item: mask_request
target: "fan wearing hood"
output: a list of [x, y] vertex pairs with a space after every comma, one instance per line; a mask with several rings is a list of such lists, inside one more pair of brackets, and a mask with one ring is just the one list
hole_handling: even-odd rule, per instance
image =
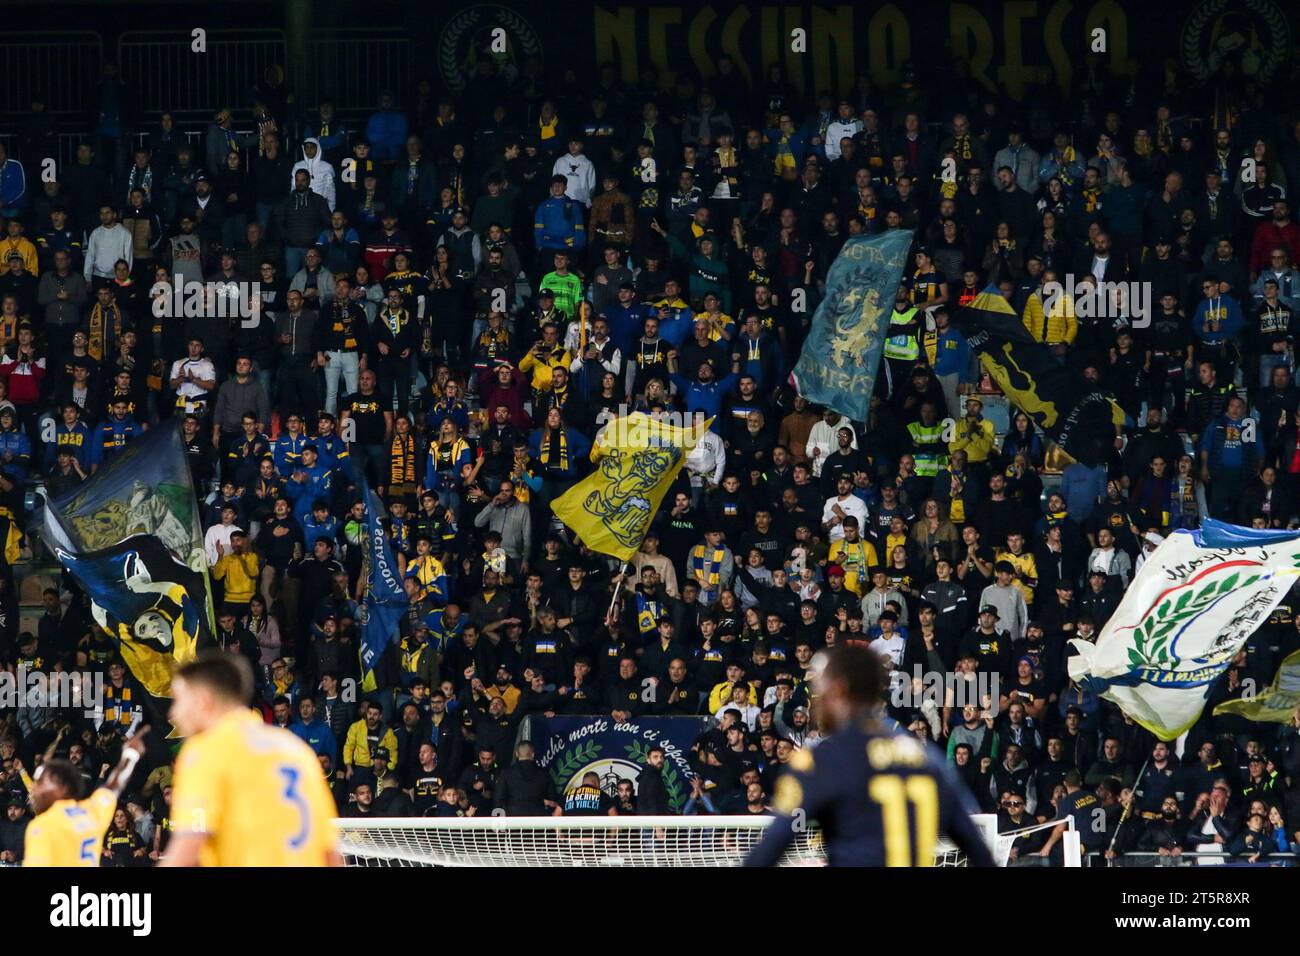
[[303, 141], [302, 148], [303, 158], [293, 165], [291, 177], [291, 189], [293, 185], [292, 180], [299, 169], [305, 169], [311, 177], [310, 189], [325, 199], [331, 212], [333, 212], [336, 202], [335, 177], [333, 167], [325, 160], [318, 138], [308, 138]]

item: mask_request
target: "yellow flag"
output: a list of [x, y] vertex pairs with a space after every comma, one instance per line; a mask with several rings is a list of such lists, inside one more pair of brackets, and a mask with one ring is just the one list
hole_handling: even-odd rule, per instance
[[551, 503], [554, 513], [592, 549], [627, 561], [637, 552], [665, 494], [682, 467], [689, 452], [711, 424], [712, 419], [697, 428], [683, 428], [658, 421], [640, 412], [608, 421], [597, 436], [591, 457], [597, 462], [596, 471]]
[[1213, 711], [1214, 715], [1229, 714], [1239, 716], [1252, 721], [1287, 723], [1300, 703], [1300, 651], [1295, 651], [1284, 659], [1270, 686], [1256, 695], [1228, 701], [1217, 706]]

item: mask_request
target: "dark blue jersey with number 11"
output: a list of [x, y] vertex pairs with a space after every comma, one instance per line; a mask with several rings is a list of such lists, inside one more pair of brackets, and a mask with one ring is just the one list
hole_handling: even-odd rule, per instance
[[943, 835], [965, 853], [971, 866], [993, 866], [992, 856], [970, 814], [977, 812], [972, 797], [938, 752], [911, 736], [895, 734], [878, 725], [870, 724], [836, 733], [815, 748], [795, 751], [775, 787], [774, 805], [779, 814], [746, 860], [746, 866], [775, 866], [790, 843], [813, 820], [819, 825], [830, 866], [933, 866], [936, 845]]

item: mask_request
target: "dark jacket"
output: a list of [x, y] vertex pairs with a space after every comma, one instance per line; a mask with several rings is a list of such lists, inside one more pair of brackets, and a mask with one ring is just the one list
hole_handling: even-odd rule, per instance
[[496, 806], [510, 816], [535, 816], [548, 815], [549, 811], [544, 802], [550, 800], [558, 803], [558, 798], [554, 784], [549, 774], [531, 759], [524, 761], [517, 761], [502, 772], [496, 789]]
[[329, 228], [331, 216], [327, 201], [309, 188], [300, 192], [296, 189], [277, 206], [274, 216], [278, 237], [287, 246], [297, 248], [311, 247], [321, 232]]
[[666, 787], [663, 780], [662, 770], [656, 769], [647, 764], [642, 767], [637, 786], [637, 803], [639, 815], [666, 815], [672, 813]]

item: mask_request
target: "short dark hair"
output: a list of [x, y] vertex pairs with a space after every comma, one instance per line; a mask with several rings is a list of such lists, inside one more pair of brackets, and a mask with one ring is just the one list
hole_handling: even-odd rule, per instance
[[254, 688], [254, 680], [251, 667], [244, 657], [218, 651], [209, 651], [200, 654], [196, 659], [183, 665], [177, 673], [177, 677], [193, 685], [205, 687], [221, 699], [241, 704], [245, 704], [252, 700]]
[[80, 799], [83, 787], [83, 778], [81, 772], [67, 759], [51, 759], [43, 762], [40, 767], [41, 779], [51, 779], [66, 795], [65, 799]]
[[844, 684], [847, 696], [856, 704], [869, 707], [879, 703], [883, 696], [886, 675], [878, 654], [859, 644], [836, 645], [828, 651], [824, 676], [827, 681], [838, 681]]

